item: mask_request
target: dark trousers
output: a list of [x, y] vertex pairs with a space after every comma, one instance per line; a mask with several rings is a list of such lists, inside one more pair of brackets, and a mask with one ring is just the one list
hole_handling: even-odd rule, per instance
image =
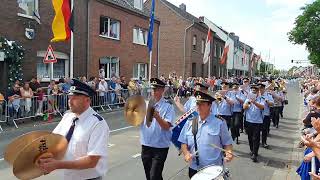
[[284, 105], [282, 103], [282, 107], [281, 105], [280, 108], [279, 113], [282, 118], [283, 116]]
[[241, 126], [242, 114], [241, 112], [233, 112], [233, 115], [231, 123], [231, 135], [234, 141], [235, 138], [240, 136], [240, 130]]
[[273, 107], [272, 116], [272, 121], [274, 126], [278, 126], [279, 125], [279, 121], [280, 117], [279, 118], [280, 112], [280, 106], [278, 107]]
[[148, 180], [163, 180], [162, 173], [164, 165], [164, 164], [166, 160], [169, 148], [155, 148], [146, 146], [142, 146], [142, 151], [141, 156], [145, 172], [146, 178]]
[[262, 128], [262, 144], [266, 144], [267, 140], [267, 137], [269, 133], [270, 129], [270, 125], [271, 119], [270, 121], [270, 116], [264, 116]]
[[256, 123], [246, 122], [247, 127], [246, 129], [248, 137], [249, 144], [250, 148], [250, 150], [253, 154], [258, 155], [258, 153], [260, 142], [260, 135], [262, 124]]
[[190, 180], [198, 171], [191, 168], [189, 168], [189, 171], [188, 173]]
[[228, 130], [230, 129], [232, 122], [231, 124], [232, 118], [232, 116], [226, 115], [221, 115], [221, 117], [225, 119], [227, 124]]

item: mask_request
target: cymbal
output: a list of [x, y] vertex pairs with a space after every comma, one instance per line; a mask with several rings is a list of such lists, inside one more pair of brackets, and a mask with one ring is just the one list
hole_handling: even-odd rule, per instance
[[125, 105], [124, 116], [127, 122], [133, 126], [137, 126], [141, 124], [144, 120], [146, 113], [146, 104], [143, 97], [141, 96], [133, 96], [129, 98], [128, 99]]
[[27, 133], [16, 138], [8, 145], [7, 146], [4, 153], [4, 158], [9, 164], [13, 165], [13, 163], [16, 158], [16, 157], [22, 149], [34, 140], [44, 135], [52, 134], [50, 133], [52, 132], [44, 131], [33, 131], [28, 133]]
[[44, 135], [38, 138], [31, 142], [22, 149], [14, 161], [13, 166], [13, 172], [16, 177], [20, 179], [33, 179], [38, 177], [44, 174], [42, 170], [38, 167], [37, 163], [40, 158], [49, 157], [59, 160], [63, 158], [68, 146], [68, 143], [65, 137], [61, 135], [51, 133], [51, 134]]
[[150, 99], [148, 103], [146, 114], [146, 121], [147, 127], [151, 127], [150, 126], [152, 122], [153, 116], [155, 109], [154, 107], [155, 103], [154, 99]]

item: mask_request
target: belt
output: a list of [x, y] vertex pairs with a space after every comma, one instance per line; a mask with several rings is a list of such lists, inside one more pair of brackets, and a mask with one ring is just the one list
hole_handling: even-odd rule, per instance
[[102, 177], [100, 176], [99, 177], [88, 179], [85, 180], [102, 180]]

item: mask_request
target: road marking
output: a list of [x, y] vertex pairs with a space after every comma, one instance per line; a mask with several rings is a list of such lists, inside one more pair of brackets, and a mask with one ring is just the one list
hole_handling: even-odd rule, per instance
[[114, 144], [109, 143], [108, 146], [108, 147], [112, 147], [116, 145]]
[[136, 154], [131, 157], [133, 158], [137, 158], [141, 156], [141, 154], [139, 153]]
[[132, 126], [126, 126], [128, 127], [118, 128], [120, 129], [111, 130], [110, 133], [111, 133], [123, 130], [128, 129], [134, 127]]

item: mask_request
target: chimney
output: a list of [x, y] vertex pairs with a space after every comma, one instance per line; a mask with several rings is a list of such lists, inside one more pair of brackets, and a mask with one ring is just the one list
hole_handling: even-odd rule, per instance
[[134, 8], [138, 9], [142, 11], [143, 9], [143, 0], [134, 0]]
[[186, 5], [183, 3], [178, 7], [185, 12], [186, 12]]

